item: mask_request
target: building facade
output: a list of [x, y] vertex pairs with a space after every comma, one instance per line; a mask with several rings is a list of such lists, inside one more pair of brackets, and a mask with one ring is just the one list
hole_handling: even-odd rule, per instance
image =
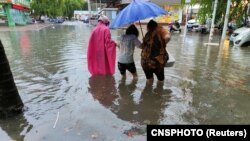
[[[156, 21], [160, 23], [164, 23], [168, 24], [173, 22], [175, 21], [179, 21], [179, 23], [183, 23], [183, 11], [180, 6], [181, 4], [181, 0], [146, 0], [144, 1], [149, 1], [154, 3], [158, 5], [169, 12], [168, 13], [167, 15], [160, 16], [154, 19], [156, 20]], [[114, 7], [119, 8], [119, 10], [123, 9], [125, 7], [134, 0], [90, 0], [91, 3], [101, 3], [106, 4], [106, 7]], [[142, 22], [146, 22], [149, 20], [147, 19], [143, 20], [142, 21]]]
[[175, 21], [179, 21], [177, 22], [182, 23], [183, 15], [183, 11], [180, 6], [181, 4], [181, 0], [150, 0], [150, 1], [159, 5], [163, 8], [168, 11], [168, 14], [166, 15], [161, 16], [155, 19], [159, 22], [162, 23], [167, 23], [167, 24], [171, 23]]
[[30, 12], [30, 6], [31, 0], [0, 0], [0, 18], [4, 20], [7, 24], [8, 26], [25, 25], [31, 22]]

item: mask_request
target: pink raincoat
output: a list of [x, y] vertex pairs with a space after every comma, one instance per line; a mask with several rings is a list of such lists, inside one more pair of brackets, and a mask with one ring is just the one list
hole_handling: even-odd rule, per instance
[[114, 74], [115, 70], [116, 54], [116, 44], [111, 38], [111, 34], [109, 29], [104, 23], [100, 22], [98, 24], [92, 32], [89, 42], [87, 56], [88, 68], [89, 72], [93, 75], [98, 74], [106, 75], [104, 74]]

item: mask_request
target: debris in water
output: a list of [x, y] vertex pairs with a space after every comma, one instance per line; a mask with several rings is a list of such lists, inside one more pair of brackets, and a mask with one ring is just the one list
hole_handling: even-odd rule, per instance
[[129, 137], [133, 137], [135, 134], [136, 133], [130, 130], [128, 130], [123, 133], [125, 134]]
[[64, 130], [65, 132], [69, 132], [69, 128], [65, 128]]
[[135, 115], [138, 114], [138, 111], [133, 111], [134, 116]]
[[97, 135], [99, 134], [95, 133], [91, 135], [91, 138], [95, 139], [99, 136]]
[[58, 120], [59, 118], [59, 110], [57, 113], [57, 117], [55, 122], [53, 128], [55, 128]]

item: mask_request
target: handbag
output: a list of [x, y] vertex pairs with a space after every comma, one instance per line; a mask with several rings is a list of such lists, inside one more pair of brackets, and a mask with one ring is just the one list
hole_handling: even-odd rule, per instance
[[171, 54], [169, 51], [167, 51], [168, 55], [168, 57], [166, 57], [167, 61], [165, 65], [165, 67], [173, 67], [174, 63], [175, 63], [175, 59]]

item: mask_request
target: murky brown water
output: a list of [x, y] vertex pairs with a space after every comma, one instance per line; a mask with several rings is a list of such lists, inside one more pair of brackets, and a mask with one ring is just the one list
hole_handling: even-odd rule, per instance
[[[147, 124], [250, 124], [250, 72], [250, 48], [239, 48], [227, 47], [221, 48], [214, 46], [209, 47], [203, 46], [203, 42], [207, 42], [208, 36], [197, 33], [188, 33], [185, 44], [182, 43], [182, 37], [177, 33], [172, 35], [172, 39], [168, 45], [168, 49], [176, 59], [174, 67], [165, 69], [166, 79], [163, 86], [157, 85], [155, 81], [152, 87], [145, 84], [145, 77], [140, 64], [140, 49], [135, 50], [135, 58], [139, 77], [139, 81], [133, 81], [130, 77], [125, 81], [120, 80], [118, 69], [114, 76], [97, 76], [91, 77], [87, 70], [86, 55], [87, 44], [91, 28], [85, 25], [75, 26], [51, 26], [41, 30], [0, 32], [0, 37], [5, 47], [5, 49], [21, 97], [27, 109], [23, 114], [15, 118], [4, 120], [0, 120], [0, 132], [1, 140], [6, 141], [12, 140], [23, 141], [41, 141], [39, 140], [49, 141], [88, 140], [98, 140], [120, 141], [127, 140], [144, 141], [146, 137], [145, 129]], [[112, 30], [112, 35], [114, 39], [118, 37], [119, 32]]]

